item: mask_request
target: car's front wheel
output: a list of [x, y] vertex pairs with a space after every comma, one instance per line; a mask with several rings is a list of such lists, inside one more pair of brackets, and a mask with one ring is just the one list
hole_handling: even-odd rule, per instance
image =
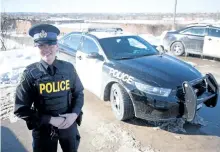
[[171, 51], [174, 55], [179, 56], [183, 55], [185, 51], [185, 49], [182, 43], [180, 42], [174, 42], [171, 47]]
[[110, 96], [111, 106], [114, 114], [118, 120], [125, 120], [130, 119], [134, 117], [134, 110], [132, 102], [128, 94], [124, 88], [119, 85], [119, 84], [116, 83], [112, 85], [111, 90]]

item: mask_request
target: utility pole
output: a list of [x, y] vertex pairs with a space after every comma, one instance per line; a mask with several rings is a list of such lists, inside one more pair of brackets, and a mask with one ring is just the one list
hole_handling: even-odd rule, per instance
[[174, 10], [173, 19], [173, 30], [177, 29], [176, 28], [176, 22], [175, 24], [176, 20], [176, 10], [177, 4], [177, 0], [175, 0]]

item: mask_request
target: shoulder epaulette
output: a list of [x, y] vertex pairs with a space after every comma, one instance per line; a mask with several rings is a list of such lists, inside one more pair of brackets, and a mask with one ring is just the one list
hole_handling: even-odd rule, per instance
[[40, 64], [39, 62], [36, 62], [28, 66], [27, 67], [26, 69], [28, 70], [31, 77], [35, 79], [39, 79], [43, 74], [43, 71], [39, 70], [41, 69]]

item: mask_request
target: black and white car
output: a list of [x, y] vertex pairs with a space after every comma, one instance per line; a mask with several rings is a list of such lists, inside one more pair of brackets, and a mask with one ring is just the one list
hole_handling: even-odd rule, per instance
[[111, 102], [112, 109], [117, 119], [124, 120], [136, 117], [148, 120], [167, 120], [179, 117], [183, 117], [188, 121], [192, 121], [198, 109], [202, 107], [203, 103], [208, 107], [215, 107], [218, 100], [218, 87], [215, 79], [210, 73], [204, 76], [192, 66], [184, 62], [157, 50], [156, 48], [140, 37], [136, 35], [126, 34], [121, 31], [99, 32], [90, 31], [89, 33], [75, 32], [69, 33], [59, 40], [59, 53], [58, 58], [71, 62], [75, 67], [82, 82], [85, 88], [96, 95], [102, 100]]
[[213, 57], [220, 58], [220, 27], [206, 24], [194, 24], [181, 29], [180, 29], [176, 31], [171, 31], [167, 32], [163, 39], [163, 45], [166, 50], [170, 51], [175, 55], [179, 56], [185, 54], [185, 55], [190, 54], [197, 54], [203, 56], [208, 56]]

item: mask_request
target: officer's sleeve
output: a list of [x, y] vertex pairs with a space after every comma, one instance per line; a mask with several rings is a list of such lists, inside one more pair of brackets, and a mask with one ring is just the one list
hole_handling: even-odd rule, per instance
[[84, 89], [80, 79], [78, 76], [78, 75], [74, 67], [72, 65], [72, 69], [74, 69], [70, 71], [72, 71], [73, 83], [73, 88], [71, 89], [72, 95], [72, 101], [71, 99], [73, 106], [74, 104], [72, 111], [72, 112], [77, 114], [78, 115], [79, 115], [84, 104], [84, 95], [83, 91]]
[[[26, 70], [25, 70], [22, 75], [20, 79], [20, 81], [17, 87], [16, 86], [15, 101], [15, 105], [14, 114], [18, 117], [26, 121], [29, 129], [37, 128], [41, 126], [42, 124], [46, 124], [49, 123], [50, 119], [50, 116], [43, 116], [39, 117], [36, 112], [32, 109], [31, 108], [35, 94], [33, 85], [31, 83], [31, 78]], [[29, 125], [30, 126], [32, 127], [29, 128]]]

